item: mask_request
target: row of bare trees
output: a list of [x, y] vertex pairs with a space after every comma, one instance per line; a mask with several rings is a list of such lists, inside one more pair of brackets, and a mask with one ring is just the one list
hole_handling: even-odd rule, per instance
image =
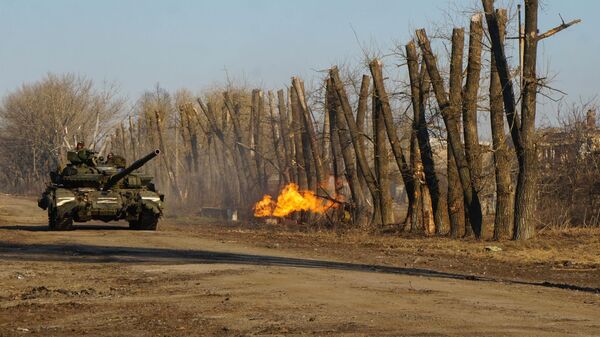
[[68, 74], [63, 76], [49, 75], [40, 81], [30, 85], [24, 85], [4, 98], [0, 111], [0, 185], [3, 191], [23, 194], [36, 193], [44, 188], [43, 181], [47, 179], [49, 170], [63, 164], [67, 149], [74, 146], [77, 141], [83, 141], [93, 147], [100, 147], [113, 118], [122, 112], [124, 101], [118, 97], [115, 88], [108, 86], [97, 90], [91, 80]]
[[[493, 0], [482, 0], [483, 11], [471, 16], [466, 53], [464, 28], [453, 28], [448, 71], [439, 61], [425, 29], [416, 30], [415, 39], [402, 47], [408, 74], [406, 85], [399, 87], [386, 76], [388, 70], [377, 57], [368, 62], [369, 75], [358, 78], [333, 66], [317, 88], [307, 88], [301, 78], [293, 77], [288, 88], [275, 92], [236, 86], [231, 83], [196, 96], [184, 89], [171, 94], [158, 86], [141, 97], [132, 111], [112, 128], [102, 125], [120, 111], [119, 101], [107, 94], [98, 95], [98, 100], [81, 107], [80, 120], [56, 120], [46, 131], [55, 132], [41, 141], [51, 147], [43, 149], [15, 142], [15, 147], [22, 146], [33, 159], [3, 170], [4, 180], [9, 181], [20, 168], [38, 165], [46, 169], [57, 164], [49, 159], [41, 163], [36, 156], [54, 158], [64, 142], [70, 142], [66, 130], [77, 124], [81, 130], [96, 130], [88, 141], [94, 145], [101, 130], [108, 130], [102, 151], [118, 153], [131, 160], [159, 147], [164, 155], [146, 167], [156, 177], [158, 186], [167, 193], [172, 208], [185, 207], [197, 209], [204, 207], [238, 209], [243, 217], [250, 218], [253, 204], [266, 193], [276, 193], [286, 184], [293, 183], [341, 206], [318, 219], [304, 213], [299, 221], [370, 228], [374, 226], [390, 226], [428, 235], [472, 236], [499, 239], [527, 239], [535, 234], [537, 159], [535, 136], [536, 94], [539, 88], [536, 75], [537, 45], [539, 41], [577, 22], [565, 23], [541, 35], [537, 31], [537, 0], [525, 0], [525, 30], [518, 40], [524, 43], [522, 77], [518, 77], [520, 92], [515, 91], [505, 48], [506, 10], [493, 8]], [[10, 158], [10, 142], [24, 137], [16, 134], [28, 125], [22, 111], [28, 111], [33, 119], [42, 114], [46, 117], [62, 109], [51, 104], [51, 114], [37, 106], [19, 107], [12, 100], [28, 101], [25, 87], [6, 98], [1, 114], [3, 126], [15, 132], [3, 138], [2, 158]], [[491, 152], [482, 146], [478, 132], [478, 112], [489, 109], [492, 134]], [[491, 226], [481, 205], [493, 194], [495, 217]], [[42, 169], [30, 176], [28, 184], [41, 180]]]

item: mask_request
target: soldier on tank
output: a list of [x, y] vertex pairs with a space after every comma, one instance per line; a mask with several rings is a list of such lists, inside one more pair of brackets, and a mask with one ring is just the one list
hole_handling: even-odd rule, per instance
[[88, 166], [96, 166], [97, 162], [96, 161], [96, 152], [88, 149], [85, 147], [85, 143], [83, 141], [79, 141], [76, 145], [75, 150], [67, 152], [67, 158], [71, 163], [76, 165], [80, 165], [84, 164]]
[[111, 165], [114, 156], [112, 152], [109, 152], [106, 157], [106, 159], [104, 163], [108, 165]]
[[126, 165], [126, 161], [124, 157], [118, 155], [114, 155], [111, 151], [110, 153], [108, 153], [105, 161], [104, 164], [112, 166], [119, 168], [124, 168], [128, 165]]

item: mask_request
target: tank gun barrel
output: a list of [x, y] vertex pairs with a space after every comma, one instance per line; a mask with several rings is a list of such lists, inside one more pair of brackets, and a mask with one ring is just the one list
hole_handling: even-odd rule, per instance
[[160, 150], [156, 149], [145, 156], [139, 159], [134, 162], [129, 166], [118, 173], [111, 176], [106, 183], [103, 188], [104, 191], [108, 190], [118, 183], [123, 178], [144, 165], [149, 161], [154, 158], [159, 154], [160, 154]]

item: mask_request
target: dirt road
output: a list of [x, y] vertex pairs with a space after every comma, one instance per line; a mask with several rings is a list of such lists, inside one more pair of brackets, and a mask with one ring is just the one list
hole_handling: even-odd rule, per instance
[[297, 245], [293, 249], [280, 246], [261, 246], [244, 239], [245, 233], [222, 235], [189, 229], [190, 225], [176, 224], [167, 220], [158, 232], [134, 232], [122, 227], [89, 227], [70, 232], [48, 232], [45, 228], [45, 215], [28, 199], [1, 196], [0, 204], [0, 336], [279, 336], [283, 335], [344, 336], [600, 336], [600, 296], [592, 291], [577, 291], [532, 284], [488, 281], [460, 272], [444, 272], [410, 266], [359, 262], [344, 251], [333, 254]]

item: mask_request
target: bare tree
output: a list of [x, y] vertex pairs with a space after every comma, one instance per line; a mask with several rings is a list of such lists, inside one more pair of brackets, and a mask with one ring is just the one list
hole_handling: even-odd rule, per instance
[[303, 126], [308, 138], [308, 142], [314, 165], [316, 176], [316, 182], [317, 188], [324, 189], [326, 186], [326, 176], [322, 161], [320, 150], [317, 141], [317, 137], [312, 117], [306, 102], [306, 95], [305, 95], [303, 82], [299, 78], [295, 77], [292, 80], [292, 86], [298, 98], [299, 108], [302, 114]]
[[440, 194], [439, 181], [436, 175], [435, 168], [435, 163], [425, 116], [425, 104], [429, 92], [430, 84], [424, 61], [420, 72], [419, 67], [418, 56], [415, 44], [412, 40], [405, 47], [410, 80], [411, 96], [417, 138], [421, 161], [423, 165], [423, 171], [431, 199], [436, 230], [441, 231], [445, 227], [444, 214], [443, 210], [444, 206], [443, 200]]
[[[494, 231], [493, 237], [496, 240], [509, 238], [512, 233], [513, 213], [513, 199], [514, 195], [512, 191], [513, 186], [510, 172], [511, 166], [511, 154], [506, 140], [505, 133], [504, 113], [500, 80], [493, 55], [491, 55], [489, 95], [490, 107], [490, 115], [492, 139], [494, 152], [494, 161], [496, 185], [496, 203], [495, 208]], [[504, 41], [505, 29], [507, 18], [506, 10], [500, 9], [496, 11], [498, 21], [501, 40]]]
[[[372, 100], [372, 120], [374, 148], [373, 152], [374, 158], [374, 171], [379, 190], [379, 199], [380, 203], [378, 208], [381, 215], [381, 224], [385, 225], [394, 224], [394, 219], [391, 192], [391, 186], [389, 177], [388, 160], [388, 151], [386, 139], [386, 122], [384, 116], [383, 100], [379, 91], [374, 89]], [[387, 111], [391, 114], [390, 110]], [[387, 108], [389, 109], [389, 104]], [[395, 136], [395, 127], [394, 134]]]
[[[372, 198], [373, 204], [376, 208], [381, 205], [380, 197], [380, 188], [373, 172], [369, 166], [365, 153], [365, 149], [358, 140], [361, 136], [355, 121], [345, 88], [341, 81], [337, 67], [330, 68], [330, 75], [332, 80], [332, 84], [334, 88], [341, 105], [341, 110], [343, 111], [355, 152], [357, 163], [365, 177], [366, 182]], [[373, 221], [377, 223], [381, 223], [383, 219], [381, 219], [381, 213], [376, 210], [373, 216]], [[359, 102], [359, 108], [362, 106]]]
[[482, 0], [492, 44], [492, 49], [501, 84], [505, 111], [516, 153], [519, 167], [516, 189], [513, 240], [528, 239], [535, 236], [535, 220], [534, 215], [536, 203], [537, 156], [535, 144], [535, 125], [538, 79], [536, 74], [537, 56], [537, 45], [539, 41], [581, 21], [577, 20], [562, 24], [542, 34], [538, 34], [538, 0], [525, 0], [525, 23], [523, 61], [523, 87], [521, 101], [521, 113], [520, 120], [516, 114], [516, 101], [500, 31], [500, 26], [493, 5], [493, 0]]
[[68, 149], [75, 146], [75, 141], [83, 141], [91, 146], [104, 143], [111, 128], [117, 123], [116, 117], [121, 114], [124, 102], [113, 87], [97, 88], [91, 80], [71, 74], [60, 75], [50, 74], [43, 79], [31, 84], [25, 84], [5, 97], [0, 107], [0, 171], [0, 184], [6, 192], [21, 193], [28, 193], [40, 190], [41, 180], [46, 180], [50, 171], [62, 165]]
[[[450, 220], [450, 235], [457, 238], [462, 230], [467, 237], [474, 232], [469, 227], [468, 219], [465, 219], [465, 207], [462, 187], [454, 152], [450, 139], [450, 133], [447, 129], [447, 173], [448, 189], [447, 200], [448, 212]], [[452, 34], [452, 48], [450, 64], [449, 93], [449, 101], [451, 109], [448, 109], [448, 119], [452, 124], [456, 124], [460, 130], [460, 109], [463, 98], [462, 90], [463, 74], [464, 29], [460, 28], [454, 28]], [[462, 152], [462, 146], [455, 151]]]
[[444, 84], [437, 67], [437, 62], [430, 46], [429, 40], [424, 30], [418, 30], [416, 34], [421, 48], [439, 107], [446, 127], [446, 131], [448, 135], [449, 145], [453, 152], [455, 161], [459, 171], [459, 175], [467, 208], [467, 213], [476, 238], [480, 238], [481, 232], [482, 215], [478, 192], [473, 186], [471, 176], [471, 171], [466, 161], [463, 147], [461, 142], [458, 121], [452, 117], [454, 114], [452, 106], [449, 101], [447, 92], [445, 91]]
[[[369, 65], [374, 82], [375, 91], [372, 99], [380, 101], [376, 106], [382, 111], [376, 111], [383, 115], [377, 118], [383, 118], [388, 138], [405, 186], [409, 202], [408, 205], [409, 212], [407, 216], [407, 220], [411, 218], [411, 213], [415, 199], [415, 190], [413, 178], [413, 173], [404, 155], [393, 118], [388, 95], [385, 89], [382, 71], [382, 64], [378, 59], [374, 59]], [[379, 123], [379, 119], [374, 119], [374, 123]], [[379, 131], [375, 126], [374, 130]], [[382, 190], [387, 187], [382, 186]], [[373, 112], [375, 116], [375, 109]]]
[[350, 133], [340, 101], [334, 87], [332, 79], [328, 77], [326, 86], [327, 90], [327, 106], [332, 119], [335, 131], [340, 145], [340, 149], [344, 163], [344, 169], [345, 177], [350, 189], [352, 200], [353, 221], [356, 226], [361, 227], [366, 227], [369, 223], [369, 214], [365, 194], [367, 192], [362, 189], [359, 179], [359, 175], [356, 163], [352, 138]]

